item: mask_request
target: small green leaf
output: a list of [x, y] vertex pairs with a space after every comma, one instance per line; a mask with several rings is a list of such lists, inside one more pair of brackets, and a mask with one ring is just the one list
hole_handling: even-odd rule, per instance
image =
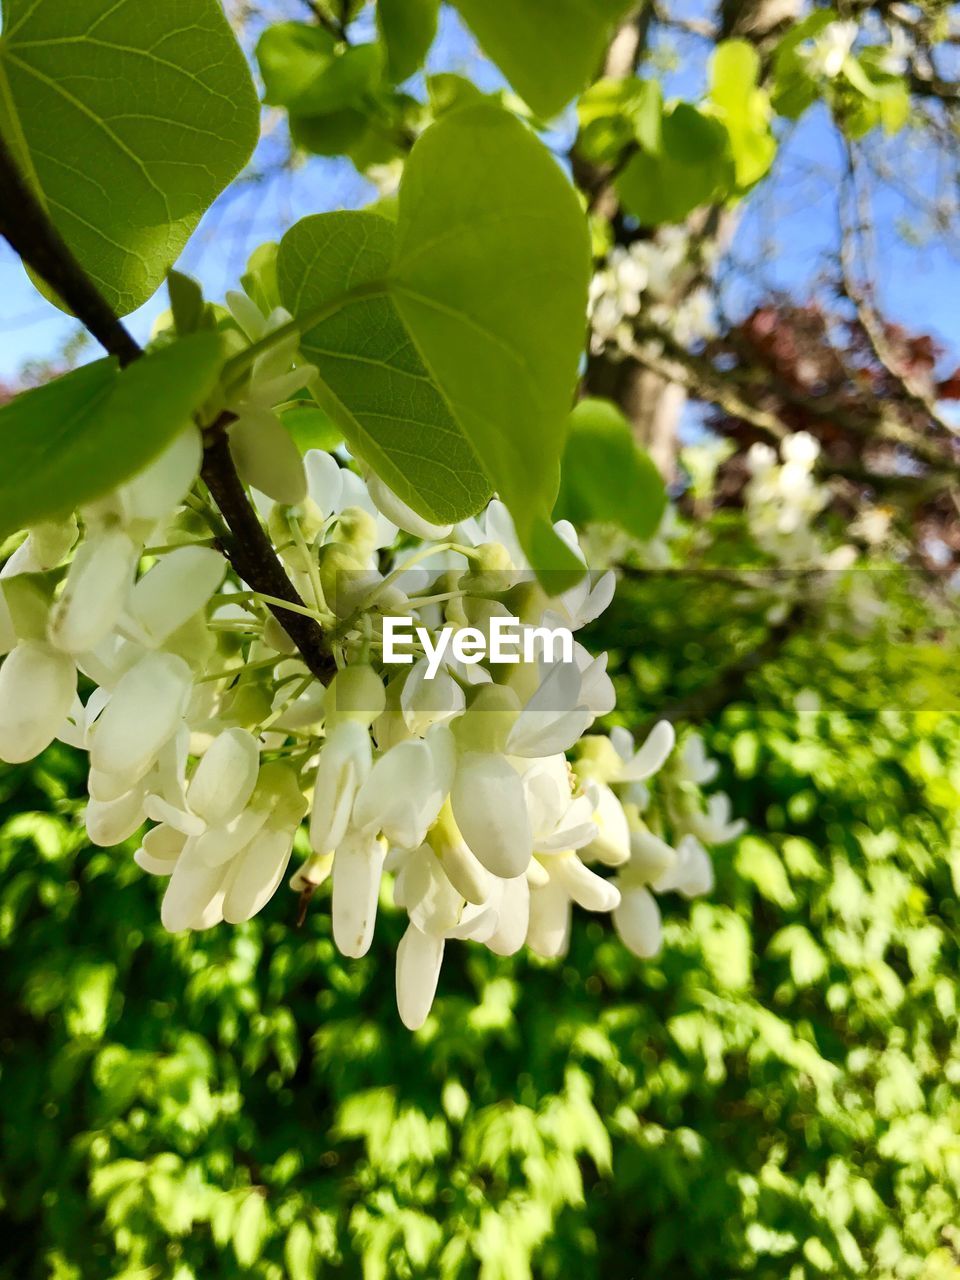
[[570, 415], [570, 427], [561, 470], [561, 489], [554, 515], [558, 518], [566, 518], [578, 525], [594, 522], [615, 523], [637, 539], [647, 540], [656, 532], [666, 505], [666, 491], [663, 479], [649, 455], [636, 444], [629, 424], [618, 408], [610, 402], [597, 399], [585, 399], [578, 404]]
[[577, 108], [580, 127], [577, 149], [586, 159], [598, 164], [617, 162], [627, 146], [634, 143], [650, 154], [657, 155], [662, 151], [663, 105], [659, 82], [628, 78], [623, 80], [603, 79], [591, 86], [581, 98]]
[[303, 454], [310, 449], [317, 449], [331, 451], [343, 442], [343, 432], [325, 411], [317, 406], [305, 403], [296, 405], [281, 412], [281, 421], [294, 439]]
[[121, 372], [113, 358], [95, 362], [36, 389], [23, 393], [0, 411], [0, 448], [4, 461], [0, 489], [0, 534], [70, 511], [108, 491], [150, 462], [188, 423], [216, 385], [222, 359], [219, 338], [214, 334], [198, 334], [176, 341], [140, 359]]
[[546, 119], [556, 114], [589, 82], [600, 64], [611, 28], [634, 4], [634, 0], [513, 0], [512, 4], [494, 3], [489, 0], [453, 0], [457, 8], [487, 54], [534, 111]]
[[776, 141], [770, 129], [771, 108], [768, 94], [758, 86], [761, 68], [759, 55], [753, 45], [741, 40], [728, 40], [718, 44], [711, 59], [710, 74], [710, 100], [716, 113], [727, 128], [738, 190], [746, 191], [768, 172], [776, 152]]
[[484, 95], [471, 81], [454, 73], [441, 73], [427, 77], [426, 83], [433, 115], [437, 118], [449, 111], [465, 106], [476, 105], [484, 101]]
[[163, 6], [134, 0], [3, 0], [3, 33], [0, 42], [0, 131], [9, 139], [17, 161], [72, 250], [111, 305], [122, 314], [132, 311], [155, 293], [209, 205], [247, 162], [258, 137], [259, 108], [247, 65], [217, 0], [168, 0]]
[[263, 1196], [252, 1190], [241, 1203], [234, 1222], [232, 1239], [235, 1255], [241, 1267], [251, 1267], [261, 1255], [267, 1232], [267, 1211]]
[[204, 327], [208, 327], [205, 323], [207, 312], [201, 286], [194, 278], [172, 269], [168, 274], [167, 280], [171, 311], [177, 333], [182, 336], [195, 332]]
[[736, 183], [727, 129], [720, 121], [687, 103], [678, 103], [664, 116], [661, 154], [652, 155], [640, 150], [630, 161], [617, 181], [617, 189], [626, 210], [646, 226], [680, 222], [697, 207], [726, 198]]
[[380, 82], [383, 66], [383, 50], [379, 45], [371, 43], [349, 46], [339, 44], [322, 27], [288, 21], [268, 28], [259, 39], [256, 52], [266, 90], [268, 104], [285, 107], [291, 115], [309, 117], [320, 116], [357, 106]]
[[440, 0], [377, 0], [377, 23], [387, 50], [388, 72], [391, 82], [398, 83], [407, 79], [420, 67], [436, 35]]
[[513, 116], [489, 104], [456, 110], [428, 129], [413, 148], [401, 187], [396, 225], [369, 212], [320, 215], [298, 223], [282, 241], [278, 269], [283, 302], [304, 324], [303, 352], [318, 368], [326, 388], [317, 399], [343, 427], [348, 442], [403, 499], [428, 518], [447, 523], [477, 511], [495, 487], [512, 512], [523, 545], [536, 569], [581, 574], [582, 568], [548, 524], [556, 493], [566, 420], [582, 342], [589, 263], [587, 224], [573, 190], [545, 148]]
[[306, 1223], [297, 1220], [291, 1227], [287, 1235], [284, 1250], [284, 1258], [290, 1280], [313, 1280], [316, 1274], [312, 1233]]

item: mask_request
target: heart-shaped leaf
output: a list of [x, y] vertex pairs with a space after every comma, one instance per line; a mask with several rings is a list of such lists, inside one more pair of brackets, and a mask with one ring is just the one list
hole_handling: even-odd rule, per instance
[[216, 0], [167, 0], [162, 4], [130, 0], [3, 0], [3, 30], [0, 39], [0, 130], [69, 246], [114, 309], [123, 315], [145, 302], [162, 282], [209, 205], [247, 162], [258, 137], [259, 107], [247, 64]]
[[522, 543], [537, 570], [583, 571], [550, 526], [569, 409], [582, 344], [589, 269], [589, 246], [585, 219], [572, 187], [541, 143], [513, 115], [483, 103], [454, 111], [432, 126], [413, 147], [401, 187], [396, 224], [371, 213], [339, 213], [305, 219], [284, 236], [277, 263], [282, 302], [303, 322], [303, 352], [321, 371], [321, 403], [342, 425], [348, 442], [414, 510], [437, 522], [452, 522], [480, 509], [494, 487], [510, 508]]

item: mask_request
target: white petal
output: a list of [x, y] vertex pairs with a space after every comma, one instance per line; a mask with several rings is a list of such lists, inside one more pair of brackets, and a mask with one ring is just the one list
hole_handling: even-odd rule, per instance
[[259, 746], [251, 733], [239, 727], [223, 731], [216, 737], [199, 762], [189, 785], [187, 798], [190, 809], [212, 827], [219, 827], [229, 822], [241, 812], [249, 801], [257, 781], [260, 762]]
[[629, 825], [621, 803], [612, 790], [604, 784], [595, 784], [591, 790], [596, 802], [594, 817], [598, 830], [597, 836], [584, 848], [585, 855], [611, 866], [621, 865], [629, 860], [631, 849]]
[[251, 808], [246, 809], [224, 826], [198, 833], [196, 840], [197, 853], [211, 866], [221, 865], [232, 860], [257, 835], [267, 822], [270, 815], [266, 809]]
[[[483, 903], [489, 898], [494, 886], [494, 878], [469, 849], [464, 840], [460, 838], [443, 842], [436, 852], [447, 878], [456, 890], [467, 902], [478, 905]], [[435, 837], [431, 834], [432, 842]]]
[[343, 490], [343, 470], [330, 453], [318, 450], [310, 450], [305, 454], [304, 462], [307, 475], [309, 496], [327, 518], [341, 509], [341, 498]]
[[499, 911], [498, 925], [494, 934], [488, 939], [486, 944], [491, 951], [500, 956], [514, 955], [522, 946], [527, 936], [529, 925], [531, 889], [526, 876], [504, 882]]
[[134, 587], [130, 604], [130, 614], [151, 644], [160, 645], [203, 608], [222, 582], [226, 567], [223, 557], [211, 548], [189, 546], [179, 548], [163, 556]]
[[642, 745], [625, 765], [622, 776], [623, 782], [635, 782], [642, 781], [656, 774], [662, 767], [671, 753], [675, 744], [676, 737], [674, 727], [669, 721], [662, 720], [655, 725]]
[[134, 854], [134, 859], [141, 868], [150, 874], [164, 876], [170, 876], [186, 842], [187, 837], [164, 824], [153, 828], [145, 834], [141, 846]]
[[398, 947], [396, 966], [396, 989], [398, 1010], [401, 1020], [409, 1030], [417, 1030], [424, 1024], [432, 1006], [436, 991], [443, 957], [445, 943], [443, 937], [421, 933], [414, 925], [410, 923]]
[[470, 850], [489, 871], [505, 878], [513, 878], [524, 873], [532, 855], [532, 837], [521, 777], [502, 756], [468, 752], [460, 759], [451, 795], [454, 817]]
[[191, 838], [197, 838], [205, 832], [205, 825], [200, 818], [172, 804], [156, 794], [147, 794], [144, 806], [146, 815], [150, 820], [164, 824]]
[[383, 842], [366, 834], [350, 833], [338, 846], [334, 855], [332, 917], [334, 940], [342, 955], [356, 958], [366, 954], [372, 941], [385, 851]]
[[410, 740], [394, 746], [378, 760], [358, 793], [354, 810], [354, 821], [357, 827], [382, 832], [391, 843], [406, 848], [416, 848], [422, 843], [450, 790], [454, 774], [455, 751], [452, 736], [446, 726], [438, 725], [432, 729], [428, 740]]
[[397, 877], [395, 885], [395, 902], [407, 910], [411, 920], [419, 930], [443, 936], [459, 923], [464, 905], [462, 896], [454, 889], [433, 852], [424, 844], [407, 859]]
[[175, 864], [161, 907], [161, 923], [170, 933], [209, 927], [222, 919], [223, 885], [225, 872], [223, 868], [212, 868], [196, 854], [195, 848], [189, 842]]
[[580, 662], [581, 678], [581, 688], [579, 698], [579, 704], [589, 709], [594, 716], [606, 715], [616, 707], [616, 693], [612, 682], [607, 672], [608, 657], [606, 653], [594, 658], [581, 646], [577, 645], [575, 653]]
[[658, 953], [662, 944], [662, 924], [660, 910], [653, 895], [644, 887], [623, 887], [620, 904], [613, 910], [613, 921], [618, 934], [630, 951], [641, 958], [650, 958]]
[[35, 757], [50, 745], [71, 709], [76, 691], [76, 668], [70, 657], [41, 642], [24, 641], [6, 657], [0, 670], [0, 759], [10, 763], [22, 763]]
[[337, 848], [346, 833], [358, 788], [371, 771], [372, 749], [369, 732], [364, 724], [354, 721], [343, 721], [332, 731], [320, 754], [314, 790], [310, 829], [311, 845], [315, 852], [325, 854]]
[[230, 429], [228, 437], [231, 455], [241, 478], [278, 502], [288, 505], [296, 505], [307, 497], [307, 481], [302, 457], [294, 440], [275, 414], [268, 411], [244, 411]]
[[289, 862], [293, 845], [293, 831], [267, 827], [251, 841], [232, 866], [223, 906], [224, 919], [230, 923], [238, 923], [252, 918], [269, 902], [279, 886]]
[[564, 956], [568, 951], [571, 920], [571, 900], [562, 884], [552, 878], [545, 887], [531, 889], [527, 944], [534, 952], [546, 958], [556, 958]]
[[144, 790], [141, 785], [115, 800], [106, 802], [91, 799], [87, 804], [84, 817], [87, 834], [93, 844], [103, 847], [110, 847], [120, 843], [133, 835], [145, 821]]
[[153, 522], [170, 515], [188, 493], [198, 475], [202, 458], [202, 440], [198, 428], [191, 426], [180, 434], [154, 461], [121, 487], [120, 495], [123, 508], [129, 518], [149, 522]]
[[192, 685], [190, 669], [180, 657], [164, 653], [153, 653], [147, 655], [121, 678], [93, 731], [90, 752], [91, 766], [98, 771], [127, 779], [130, 787], [146, 773], [163, 747], [175, 733], [188, 701]]
[[631, 858], [625, 873], [630, 882], [645, 883], [655, 883], [674, 865], [677, 856], [673, 848], [643, 825], [631, 828], [630, 835]]
[[404, 683], [401, 695], [401, 707], [406, 725], [412, 733], [422, 735], [435, 723], [444, 723], [463, 713], [465, 706], [465, 693], [460, 684], [444, 669], [439, 670], [432, 679], [427, 679], [428, 660], [424, 658], [413, 665]]
[[548, 867], [552, 878], [556, 878], [563, 886], [569, 896], [583, 909], [598, 912], [611, 911], [620, 902], [620, 893], [614, 883], [601, 877], [587, 868], [574, 853], [558, 855], [550, 860]]
[[368, 491], [372, 500], [381, 513], [393, 524], [418, 538], [428, 541], [440, 541], [452, 532], [453, 525], [439, 525], [431, 523], [416, 513], [405, 503], [373, 472], [369, 472], [366, 477]]
[[115, 528], [89, 537], [79, 548], [69, 568], [62, 593], [51, 610], [48, 633], [51, 643], [68, 653], [82, 653], [96, 648], [116, 625], [131, 591], [140, 548], [124, 531]]

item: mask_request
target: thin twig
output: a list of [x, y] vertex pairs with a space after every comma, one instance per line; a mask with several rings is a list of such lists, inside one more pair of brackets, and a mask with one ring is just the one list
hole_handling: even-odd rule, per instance
[[[144, 354], [142, 347], [134, 340], [76, 258], [22, 174], [4, 138], [0, 134], [0, 232], [29, 267], [53, 289], [108, 352], [125, 367]], [[251, 588], [303, 608], [302, 601], [275, 552], [251, 504], [233, 462], [225, 432], [233, 417], [225, 412], [205, 431], [205, 451], [201, 474], [226, 522], [226, 529], [217, 529], [218, 540], [236, 572]], [[335, 670], [332, 658], [325, 652], [322, 632], [316, 621], [277, 606], [270, 609], [298, 648], [308, 668], [320, 681], [328, 682]]]

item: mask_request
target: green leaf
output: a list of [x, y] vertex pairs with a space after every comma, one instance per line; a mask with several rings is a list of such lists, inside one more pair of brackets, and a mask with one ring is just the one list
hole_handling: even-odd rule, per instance
[[238, 1263], [243, 1267], [251, 1267], [260, 1256], [267, 1233], [267, 1211], [263, 1196], [254, 1191], [247, 1195], [240, 1206], [233, 1227], [233, 1246]]
[[440, 0], [377, 0], [377, 23], [387, 51], [388, 73], [392, 82], [398, 83], [407, 79], [420, 67], [436, 36]]
[[775, 111], [786, 118], [797, 120], [820, 96], [820, 85], [810, 71], [806, 60], [802, 55], [801, 46], [820, 35], [831, 23], [838, 20], [838, 13], [832, 9], [816, 9], [792, 27], [774, 48], [772, 60], [774, 87], [772, 103]]
[[486, 53], [535, 112], [547, 119], [558, 113], [592, 78], [601, 62], [611, 28], [634, 4], [634, 0], [514, 0], [512, 4], [494, 3], [489, 0], [453, 0]]
[[639, 540], [647, 540], [656, 532], [666, 506], [666, 491], [663, 479], [649, 455], [636, 444], [629, 423], [613, 402], [586, 398], [578, 404], [570, 415], [570, 428], [562, 464], [560, 493], [554, 515], [580, 525], [592, 522], [614, 523]]
[[285, 107], [292, 115], [310, 117], [320, 116], [357, 106], [380, 82], [383, 66], [383, 52], [380, 46], [372, 43], [350, 46], [340, 44], [322, 27], [295, 22], [286, 22], [269, 27], [260, 38], [256, 52], [266, 90], [265, 100], [268, 104]]
[[659, 82], [628, 78], [622, 80], [604, 79], [595, 83], [582, 96], [577, 107], [580, 130], [576, 148], [585, 158], [596, 164], [615, 163], [629, 144], [635, 143], [648, 153], [656, 155], [662, 151], [663, 102]]
[[286, 1239], [284, 1251], [284, 1258], [289, 1276], [289, 1280], [313, 1280], [316, 1274], [312, 1233], [306, 1223], [298, 1221], [291, 1226]]
[[281, 245], [278, 272], [283, 303], [304, 323], [303, 354], [318, 367], [326, 389], [317, 399], [342, 426], [348, 443], [407, 502], [426, 517], [444, 523], [479, 510], [494, 486], [509, 507], [526, 551], [537, 570], [558, 570], [576, 577], [583, 569], [554, 533], [548, 519], [556, 494], [566, 421], [582, 343], [589, 264], [587, 224], [573, 190], [547, 151], [513, 116], [485, 103], [453, 111], [426, 131], [412, 150], [401, 185], [396, 224], [367, 212], [328, 214], [305, 219], [288, 232]]
[[108, 491], [148, 464], [188, 423], [216, 385], [221, 365], [220, 339], [215, 334], [198, 334], [176, 341], [140, 359], [121, 372], [113, 358], [95, 362], [36, 389], [23, 393], [0, 411], [0, 449], [5, 460], [0, 482], [0, 534], [70, 511]]
[[304, 403], [284, 410], [280, 415], [283, 424], [293, 437], [302, 453], [310, 449], [332, 450], [343, 442], [343, 432], [325, 411], [317, 406]]
[[181, 337], [207, 327], [212, 327], [212, 320], [208, 323], [208, 314], [201, 286], [194, 278], [172, 269], [168, 274], [167, 280], [171, 311], [176, 331]]
[[759, 54], [752, 45], [742, 40], [731, 40], [718, 43], [711, 60], [710, 75], [710, 100], [718, 116], [727, 128], [735, 170], [737, 189], [745, 192], [767, 173], [776, 153], [776, 141], [770, 129], [771, 108], [768, 94], [758, 86], [761, 70]]
[[678, 103], [663, 117], [662, 152], [656, 156], [641, 150], [632, 158], [617, 181], [616, 186], [625, 209], [644, 225], [650, 226], [681, 221], [697, 207], [726, 198], [736, 182], [727, 129], [719, 120], [687, 103]]
[[168, 0], [163, 6], [135, 0], [3, 0], [3, 33], [0, 42], [0, 129], [64, 238], [113, 308], [124, 315], [144, 303], [162, 283], [208, 206], [246, 164], [258, 137], [259, 113], [255, 90], [244, 58], [216, 0]]

